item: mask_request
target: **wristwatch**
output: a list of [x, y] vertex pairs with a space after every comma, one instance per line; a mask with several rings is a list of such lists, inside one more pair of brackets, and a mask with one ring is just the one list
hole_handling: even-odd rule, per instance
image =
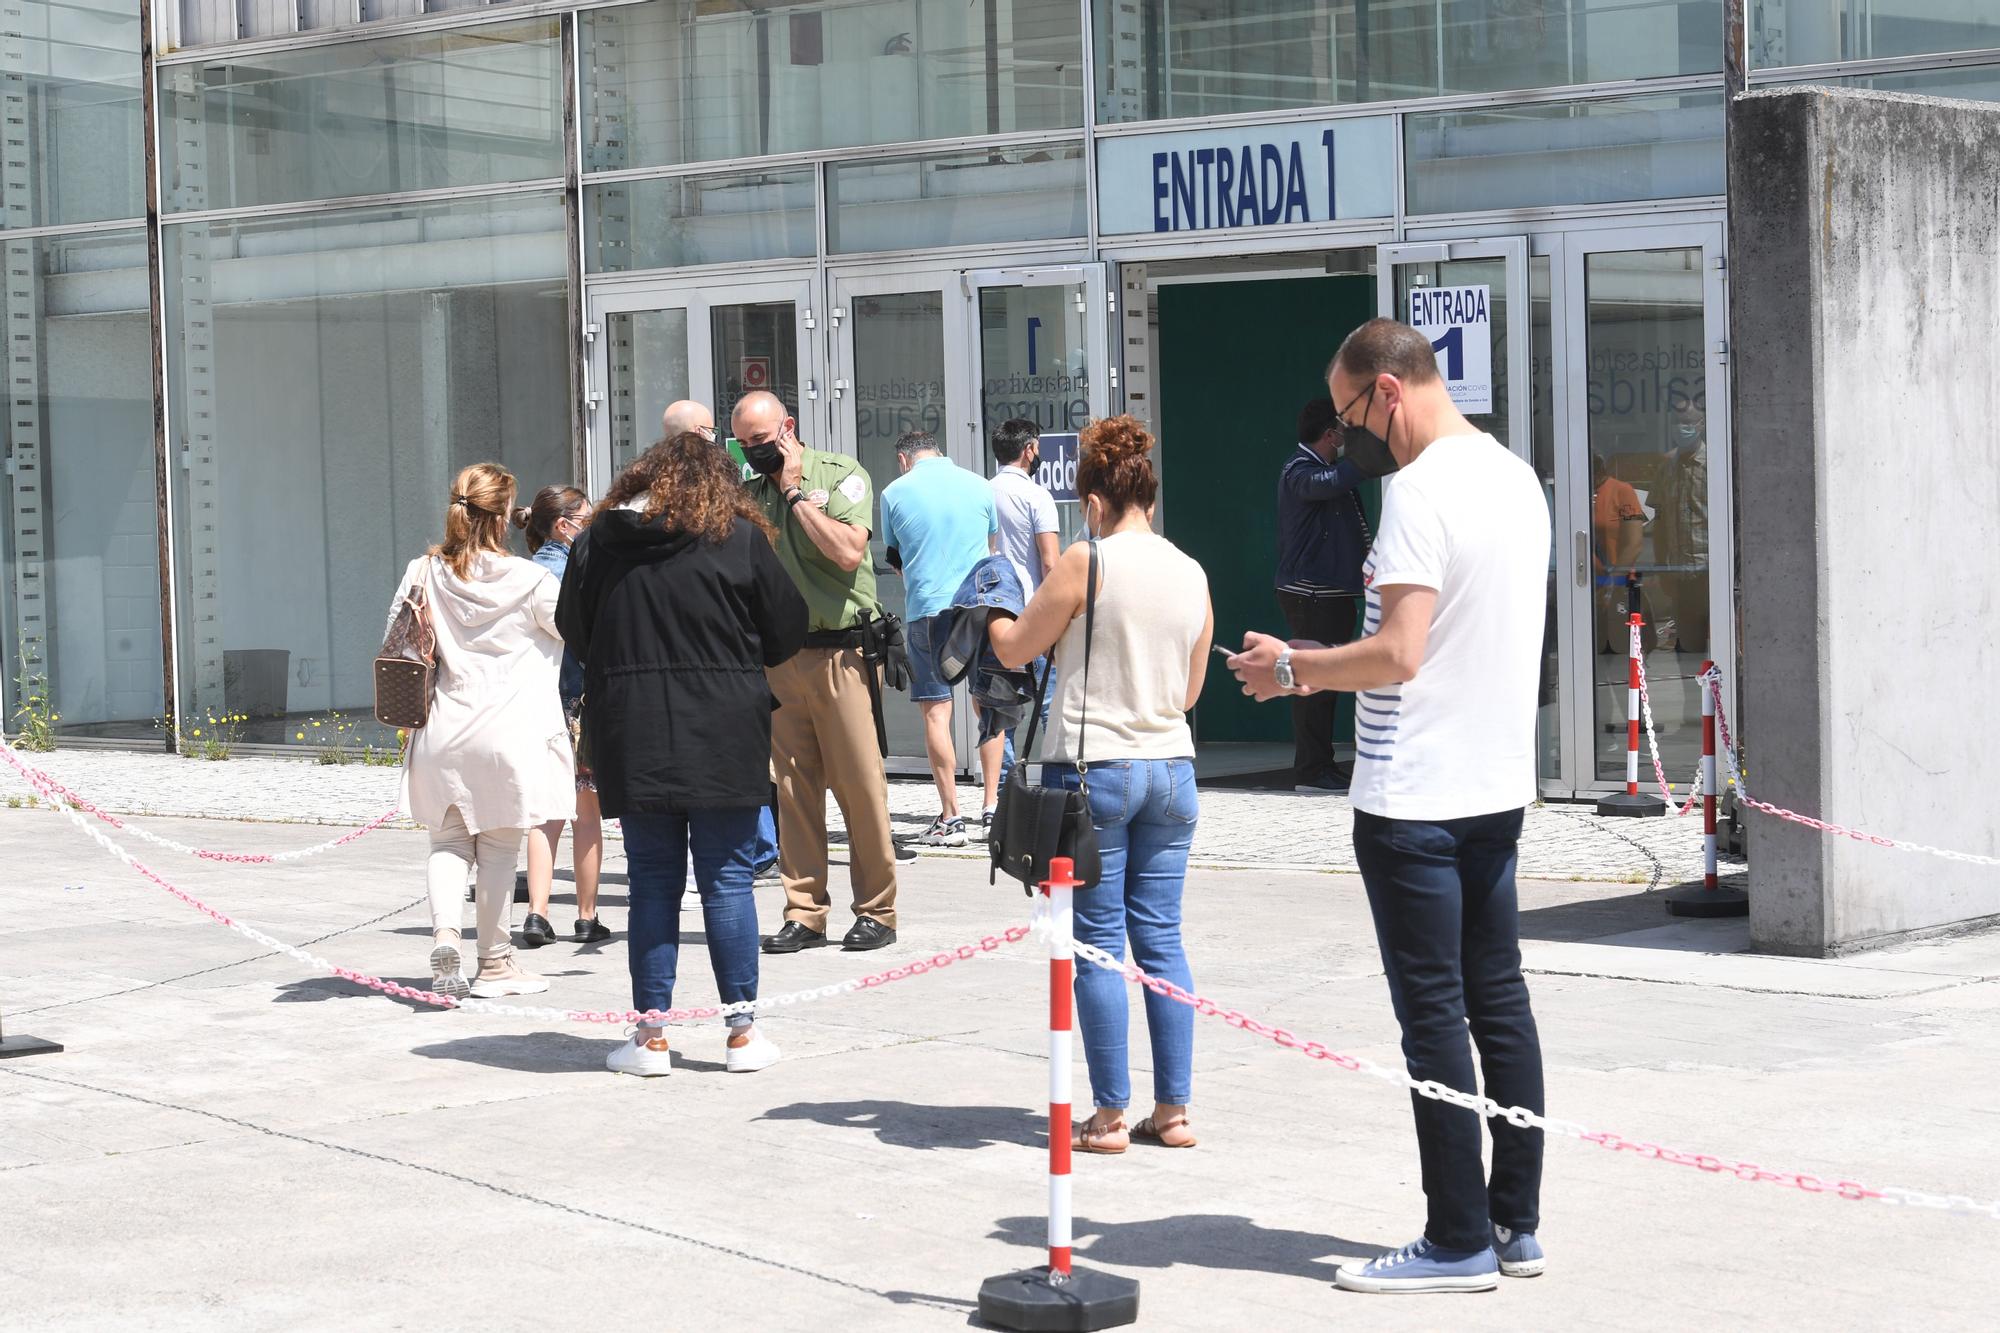
[[1288, 691], [1296, 688], [1296, 680], [1292, 664], [1293, 650], [1288, 647], [1279, 654], [1274, 666], [1274, 678], [1279, 687]]
[[801, 486], [795, 486], [784, 495], [789, 508], [795, 508], [807, 498]]

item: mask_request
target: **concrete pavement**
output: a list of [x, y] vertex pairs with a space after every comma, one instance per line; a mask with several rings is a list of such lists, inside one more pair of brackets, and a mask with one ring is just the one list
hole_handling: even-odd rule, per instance
[[[800, 1330], [967, 1327], [982, 1277], [1035, 1262], [1042, 1242], [1045, 970], [1031, 945], [859, 995], [773, 1012], [766, 1025], [788, 1058], [757, 1076], [725, 1076], [714, 1025], [676, 1031], [677, 1074], [651, 1083], [605, 1074], [600, 1059], [617, 1032], [417, 1009], [268, 957], [112, 862], [50, 811], [0, 809], [8, 909], [0, 936], [0, 1012], [8, 1028], [65, 1042], [66, 1054], [0, 1063], [0, 1211], [10, 1222], [0, 1270], [0, 1322], [9, 1327], [551, 1329], [591, 1325]], [[1486, 1296], [1388, 1299], [1334, 1291], [1333, 1267], [1413, 1238], [1423, 1216], [1406, 1098], [1207, 1020], [1197, 1026], [1196, 1151], [1077, 1159], [1077, 1258], [1142, 1280], [1142, 1329], [1788, 1326], [1968, 1328], [1990, 1326], [1988, 1279], [2000, 1222], [1815, 1198], [1561, 1141], [1549, 1145], [1544, 1228], [1551, 1274]], [[1819, 964], [1745, 956], [1729, 923], [1671, 923], [1641, 884], [1530, 882], [1523, 886], [1525, 948], [1549, 1065], [1550, 1112], [1600, 1129], [1790, 1169], [1987, 1198], [1999, 1196], [2000, 937], [1988, 935]], [[1190, 877], [1186, 934], [1199, 991], [1334, 1047], [1394, 1063], [1396, 1039], [1358, 881], [1343, 875], [1206, 870]], [[421, 834], [390, 830], [313, 861], [247, 870], [158, 853], [141, 856], [225, 910], [345, 964], [416, 982], [426, 976]], [[964, 861], [926, 859], [904, 873], [902, 942], [872, 957], [823, 951], [765, 963], [766, 995], [921, 957], [1026, 918], [1026, 898]], [[627, 1004], [621, 887], [605, 899], [617, 940], [526, 955], [555, 984], [547, 1002], [597, 1009]], [[230, 850], [278, 850], [319, 841], [325, 829], [159, 819], [158, 832]], [[688, 912], [680, 1002], [713, 998], [696, 910]], [[1147, 1094], [1145, 1037], [1134, 1031], [1135, 1088]]]

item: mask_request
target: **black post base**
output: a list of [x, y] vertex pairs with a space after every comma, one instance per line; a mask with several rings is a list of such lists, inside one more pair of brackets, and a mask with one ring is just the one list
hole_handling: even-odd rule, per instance
[[1674, 887], [1664, 895], [1667, 914], [1690, 918], [1719, 918], [1748, 916], [1748, 893], [1741, 887], [1722, 885], [1713, 890], [1707, 889], [1701, 880]]
[[1135, 1280], [1077, 1267], [1067, 1278], [1052, 1278], [1051, 1269], [1040, 1267], [986, 1279], [979, 1292], [979, 1316], [989, 1326], [1025, 1333], [1082, 1333], [1132, 1324], [1137, 1321], [1139, 1285]]
[[61, 1053], [64, 1048], [60, 1044], [31, 1036], [13, 1035], [0, 1038], [0, 1059], [22, 1057], [40, 1054]]
[[1647, 817], [1664, 816], [1666, 807], [1663, 802], [1656, 797], [1643, 794], [1634, 795], [1623, 792], [1599, 798], [1596, 804], [1596, 812], [1599, 816], [1616, 817]]

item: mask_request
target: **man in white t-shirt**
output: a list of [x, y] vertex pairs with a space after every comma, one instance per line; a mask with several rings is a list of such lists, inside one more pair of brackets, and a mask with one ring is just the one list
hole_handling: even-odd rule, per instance
[[[1357, 692], [1354, 839], [1411, 1076], [1470, 1093], [1480, 1092], [1466, 1034], [1477, 1047], [1485, 1094], [1502, 1106], [1544, 1111], [1541, 1049], [1520, 964], [1515, 867], [1524, 807], [1535, 799], [1535, 727], [1551, 528], [1542, 490], [1530, 466], [1466, 421], [1449, 396], [1427, 337], [1406, 325], [1378, 318], [1352, 333], [1328, 370], [1348, 457], [1371, 475], [1387, 476], [1380, 531], [1367, 561], [1364, 639], [1331, 649], [1251, 633], [1230, 665], [1252, 696], [1267, 700], [1317, 689]], [[1535, 1276], [1546, 1266], [1537, 1239], [1543, 1133], [1494, 1119], [1491, 1178], [1482, 1170], [1480, 1117], [1471, 1111], [1413, 1095], [1428, 1220], [1422, 1239], [1362, 1267], [1340, 1269], [1336, 1284], [1356, 1292], [1489, 1290], [1504, 1276]]]
[[[992, 455], [1000, 466], [991, 482], [998, 521], [998, 552], [1006, 556], [1022, 583], [1025, 594], [1031, 599], [1049, 570], [1053, 569], [1060, 554], [1058, 510], [1051, 492], [1033, 477], [1040, 460], [1040, 426], [1033, 421], [1017, 418], [1004, 421], [991, 438]], [[1002, 772], [1011, 772], [1016, 757], [1014, 747], [1015, 729], [1006, 730]], [[1046, 724], [1048, 699], [1054, 696], [1053, 670], [1041, 713]], [[982, 821], [990, 834], [991, 810]]]

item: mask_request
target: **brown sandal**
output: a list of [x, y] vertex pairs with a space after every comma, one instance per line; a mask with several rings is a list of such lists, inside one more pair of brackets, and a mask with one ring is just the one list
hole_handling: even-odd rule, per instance
[[1114, 1134], [1125, 1133], [1129, 1138], [1132, 1132], [1121, 1122], [1108, 1126], [1093, 1129], [1087, 1120], [1078, 1126], [1072, 1145], [1074, 1151], [1096, 1155], [1119, 1155], [1124, 1153], [1129, 1145], [1109, 1146], [1100, 1146], [1103, 1140]]
[[1164, 1124], [1157, 1124], [1150, 1115], [1130, 1129], [1130, 1137], [1135, 1140], [1145, 1141], [1169, 1148], [1183, 1149], [1198, 1147], [1198, 1139], [1190, 1138], [1183, 1142], [1168, 1142], [1163, 1135], [1178, 1128], [1189, 1128], [1189, 1121], [1186, 1114], [1168, 1119]]

